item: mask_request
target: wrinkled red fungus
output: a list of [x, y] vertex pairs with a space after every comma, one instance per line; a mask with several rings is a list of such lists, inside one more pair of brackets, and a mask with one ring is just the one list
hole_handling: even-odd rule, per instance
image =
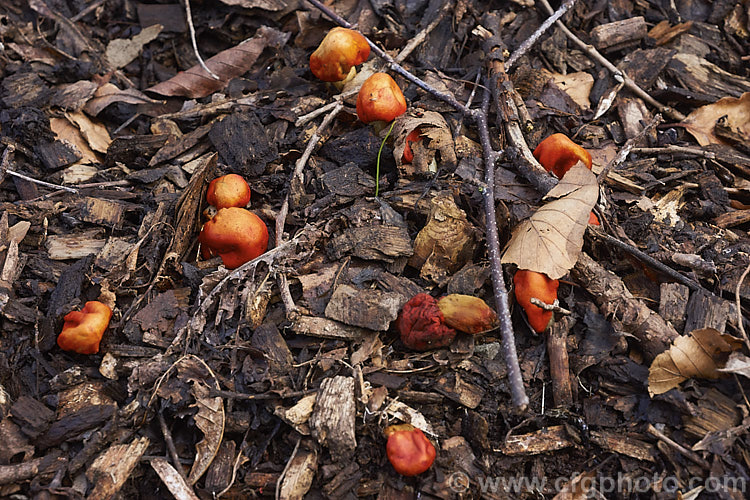
[[514, 289], [516, 300], [522, 307], [526, 313], [529, 323], [536, 332], [540, 333], [544, 332], [552, 319], [553, 315], [553, 311], [548, 311], [532, 304], [530, 299], [534, 297], [548, 304], [552, 304], [557, 298], [557, 292], [559, 284], [559, 280], [552, 280], [545, 274], [529, 270], [519, 269], [514, 276]]
[[590, 170], [592, 167], [592, 162], [591, 155], [583, 148], [574, 142], [565, 135], [560, 133], [556, 133], [547, 137], [540, 143], [534, 151], [533, 155], [546, 170], [553, 173], [561, 179], [567, 171], [579, 161], [582, 161]]
[[375, 73], [365, 81], [359, 91], [356, 103], [357, 115], [362, 122], [367, 123], [378, 121], [390, 122], [405, 112], [407, 108], [405, 99], [401, 90], [393, 79], [387, 73]]
[[251, 191], [249, 186], [242, 176], [235, 174], [229, 174], [213, 179], [209, 185], [206, 196], [207, 202], [218, 210], [222, 208], [237, 207], [243, 208], [249, 203], [251, 196]]
[[211, 220], [204, 224], [198, 239], [201, 244], [202, 257], [206, 259], [219, 255], [227, 268], [233, 269], [261, 255], [267, 250], [268, 240], [268, 231], [264, 222], [255, 214], [243, 208], [232, 207], [220, 209]]
[[425, 293], [420, 293], [411, 298], [403, 307], [396, 322], [402, 341], [406, 347], [416, 350], [425, 350], [447, 346], [454, 340], [457, 331], [445, 325], [444, 317], [433, 297]]
[[389, 461], [397, 472], [405, 476], [413, 476], [423, 473], [431, 467], [436, 457], [436, 449], [422, 431], [409, 424], [391, 425], [384, 430], [387, 437], [386, 451]]
[[99, 350], [99, 345], [104, 333], [108, 327], [112, 313], [111, 309], [106, 305], [98, 301], [88, 301], [81, 311], [71, 311], [64, 318], [64, 324], [62, 330], [57, 339], [57, 343], [61, 349], [82, 354], [96, 354]]
[[356, 73], [355, 66], [366, 61], [370, 53], [370, 47], [365, 37], [357, 31], [341, 27], [337, 27], [330, 30], [318, 47], [310, 57], [310, 68], [313, 74], [322, 81], [335, 82], [346, 80], [351, 77], [349, 73]]

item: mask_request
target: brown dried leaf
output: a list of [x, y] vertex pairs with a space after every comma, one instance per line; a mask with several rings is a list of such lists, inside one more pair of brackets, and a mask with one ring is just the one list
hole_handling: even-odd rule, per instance
[[132, 88], [122, 90], [113, 84], [107, 83], [99, 88], [95, 93], [93, 98], [87, 102], [83, 109], [89, 116], [96, 116], [103, 110], [110, 105], [119, 102], [130, 104], [160, 104], [165, 102], [152, 99], [136, 89]]
[[724, 117], [723, 126], [731, 129], [744, 138], [745, 142], [750, 142], [750, 92], [746, 92], [738, 98], [730, 97], [725, 97], [714, 103], [700, 107], [691, 113], [682, 123], [686, 129], [702, 147], [710, 144], [726, 144], [726, 142], [714, 134], [714, 128], [718, 120]]
[[105, 126], [98, 121], [93, 120], [83, 113], [79, 111], [72, 111], [65, 113], [65, 118], [78, 128], [90, 147], [95, 151], [102, 153], [106, 153], [112, 140]]
[[649, 371], [649, 385], [648, 389], [650, 396], [664, 393], [676, 387], [685, 380], [695, 377], [707, 379], [718, 379], [721, 375], [719, 370], [725, 363], [729, 353], [741, 349], [743, 344], [741, 340], [727, 334], [723, 334], [713, 328], [694, 330], [689, 336], [680, 336], [673, 343], [670, 349], [658, 355], [651, 364]]
[[128, 39], [115, 39], [110, 41], [106, 48], [105, 57], [112, 67], [118, 69], [127, 65], [138, 57], [146, 44], [157, 38], [157, 37], [164, 27], [158, 24], [154, 24], [141, 30], [138, 34]]
[[594, 84], [594, 78], [588, 72], [577, 72], [564, 75], [559, 73], [553, 73], [553, 79], [559, 88], [568, 94], [581, 108], [585, 110], [590, 108], [590, 101], [589, 97]]
[[440, 284], [451, 274], [459, 269], [472, 257], [476, 242], [474, 226], [469, 222], [465, 213], [456, 205], [450, 192], [440, 192], [431, 201], [431, 209], [428, 222], [415, 238], [413, 255], [409, 261], [409, 265], [421, 270], [420, 276]]
[[280, 49], [286, 42], [290, 35], [269, 27], [260, 27], [255, 36], [206, 60], [206, 65], [215, 75], [220, 76], [218, 80], [206, 72], [200, 65], [196, 65], [184, 72], [180, 72], [168, 80], [151, 87], [146, 90], [168, 96], [180, 96], [192, 98], [199, 98], [204, 97], [222, 89], [230, 80], [243, 74], [249, 70], [266, 47]]
[[575, 264], [583, 246], [583, 237], [588, 221], [590, 212], [598, 197], [598, 186], [595, 175], [580, 162], [567, 172], [563, 179], [544, 198], [559, 198], [544, 205], [528, 219], [524, 221], [515, 229], [502, 258], [502, 263], [516, 263], [520, 269], [528, 269], [545, 274], [552, 279], [562, 278]]
[[[447, 123], [440, 113], [429, 111], [425, 111], [416, 116], [406, 113], [396, 119], [393, 132], [394, 142], [394, 158], [399, 168], [405, 175], [422, 174], [430, 172], [430, 165], [439, 150], [442, 163], [455, 164], [457, 160], [453, 138]], [[421, 131], [422, 140], [411, 144], [414, 158], [411, 164], [402, 164], [401, 160], [406, 144], [406, 136], [418, 127]]]

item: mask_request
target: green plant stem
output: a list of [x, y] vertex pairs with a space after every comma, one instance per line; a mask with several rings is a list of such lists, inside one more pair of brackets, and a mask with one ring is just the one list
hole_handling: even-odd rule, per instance
[[395, 123], [395, 118], [391, 123], [387, 133], [383, 139], [380, 146], [377, 157], [376, 166], [376, 185], [375, 196], [377, 199], [379, 192], [379, 188], [380, 166], [380, 161], [383, 148], [394, 127]]

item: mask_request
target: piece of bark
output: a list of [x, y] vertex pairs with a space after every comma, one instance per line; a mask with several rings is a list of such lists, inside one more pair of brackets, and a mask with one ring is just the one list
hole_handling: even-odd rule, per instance
[[292, 500], [302, 500], [308, 492], [310, 488], [318, 470], [319, 454], [318, 450], [314, 442], [307, 438], [302, 440], [296, 454], [288, 464], [288, 468], [281, 483], [278, 498], [282, 498]]
[[34, 151], [38, 156], [43, 165], [47, 170], [54, 171], [74, 163], [83, 157], [74, 146], [69, 143], [58, 140], [48, 142], [40, 142], [35, 146]]
[[152, 467], [174, 498], [180, 500], [200, 500], [182, 475], [165, 459], [161, 458], [154, 458], [150, 463]]
[[86, 472], [86, 476], [90, 483], [95, 486], [87, 498], [91, 500], [102, 500], [113, 498], [119, 491], [128, 479], [150, 444], [150, 440], [146, 437], [141, 437], [133, 440], [130, 444], [112, 446], [96, 459]]
[[685, 332], [691, 332], [698, 329], [709, 328], [713, 328], [724, 334], [726, 328], [726, 323], [731, 310], [730, 303], [726, 300], [702, 291], [697, 291], [692, 294], [687, 306], [687, 316], [684, 328]]
[[454, 373], [447, 373], [438, 378], [435, 382], [435, 390], [450, 399], [470, 409], [475, 409], [479, 404], [485, 392], [482, 388], [465, 380], [460, 375], [459, 371]]
[[647, 307], [644, 302], [633, 297], [620, 278], [600, 265], [584, 252], [582, 252], [576, 265], [571, 272], [571, 276], [579, 282], [591, 295], [605, 316], [613, 315], [615, 320], [619, 322], [624, 330], [634, 335], [640, 342], [640, 347], [649, 362], [653, 360], [656, 356], [670, 347], [672, 342], [679, 335], [671, 325], [665, 322], [663, 318]]
[[292, 325], [292, 330], [298, 334], [330, 339], [351, 340], [356, 341], [363, 337], [368, 331], [368, 330], [325, 318], [309, 316], [301, 316], [296, 319]]
[[67, 313], [72, 302], [81, 296], [83, 284], [92, 267], [93, 255], [88, 255], [69, 266], [61, 275], [57, 284], [50, 297], [45, 318], [41, 325], [41, 335], [38, 346], [43, 353], [49, 350], [55, 345], [57, 320], [62, 315]]
[[651, 87], [670, 62], [676, 51], [660, 47], [652, 49], [637, 49], [632, 53], [628, 54], [618, 66], [627, 75], [641, 88], [646, 89]]
[[79, 439], [81, 434], [86, 431], [97, 427], [104, 422], [113, 417], [116, 409], [116, 405], [110, 404], [102, 405], [91, 405], [84, 408], [76, 413], [70, 414], [53, 423], [45, 433], [37, 439], [36, 444], [40, 449], [44, 449], [57, 446], [68, 440]]
[[646, 37], [648, 30], [645, 20], [641, 15], [624, 20], [595, 26], [591, 31], [591, 39], [595, 47], [600, 50], [606, 49], [611, 50], [618, 50], [635, 43]]
[[351, 325], [378, 331], [384, 331], [388, 329], [391, 322], [395, 320], [399, 311], [408, 298], [396, 293], [384, 292], [377, 290], [360, 290], [348, 285], [340, 285], [335, 290], [325, 310], [325, 314], [329, 318]]
[[121, 228], [122, 219], [126, 209], [126, 204], [122, 202], [90, 197], [86, 197], [83, 201], [81, 207], [81, 219], [87, 222], [103, 225], [116, 229]]
[[742, 419], [735, 402], [727, 396], [713, 388], [709, 388], [699, 396], [699, 401], [691, 406], [691, 414], [683, 414], [682, 418], [686, 435], [695, 439], [701, 439], [710, 433], [722, 432], [740, 424]]
[[567, 337], [570, 330], [575, 322], [570, 316], [566, 316], [554, 323], [548, 331], [546, 338], [547, 349], [550, 361], [550, 373], [552, 384], [553, 401], [556, 408], [569, 408], [573, 403], [573, 396], [571, 384], [571, 376], [567, 346]]
[[60, 451], [56, 450], [47, 455], [18, 464], [10, 465], [0, 465], [0, 485], [13, 484], [23, 482], [37, 477], [45, 471], [58, 463], [63, 463], [60, 455]]
[[677, 332], [684, 332], [686, 312], [690, 291], [688, 287], [679, 283], [662, 283], [660, 286], [660, 294], [659, 313], [664, 319], [672, 324]]
[[28, 396], [20, 396], [11, 407], [11, 418], [21, 429], [30, 438], [34, 439], [46, 431], [55, 419], [55, 413], [42, 403]]
[[152, 134], [147, 135], [118, 136], [109, 145], [104, 162], [105, 166], [110, 168], [114, 166], [119, 162], [131, 169], [138, 169], [147, 168], [149, 160], [165, 145], [166, 141], [170, 138], [169, 134]]
[[274, 376], [287, 375], [292, 371], [293, 356], [285, 340], [274, 323], [266, 323], [255, 329], [251, 341], [251, 346], [257, 349], [263, 353], [268, 365], [270, 373]]
[[370, 195], [374, 192], [375, 185], [375, 181], [373, 177], [362, 170], [354, 163], [347, 163], [342, 167], [326, 172], [321, 176], [321, 180], [325, 186], [331, 193], [347, 197], [356, 197]]
[[533, 455], [555, 451], [576, 445], [570, 438], [564, 425], [558, 425], [556, 426], [549, 426], [537, 431], [526, 434], [509, 436], [501, 446], [500, 451], [506, 455]]
[[327, 251], [333, 260], [337, 260], [348, 254], [367, 260], [379, 260], [391, 263], [398, 258], [411, 256], [413, 252], [412, 242], [406, 229], [402, 227], [380, 225], [376, 226], [348, 228], [330, 241]]
[[354, 381], [353, 377], [336, 376], [322, 381], [310, 423], [312, 435], [321, 445], [329, 448], [335, 460], [350, 458], [357, 446], [355, 429], [356, 405], [354, 390]]
[[668, 67], [668, 73], [686, 86], [690, 91], [710, 95], [717, 99], [728, 96], [739, 97], [744, 93], [750, 91], [750, 81], [737, 75], [730, 73], [701, 57], [692, 54], [676, 53]]
[[78, 259], [97, 254], [104, 246], [107, 240], [99, 236], [103, 234], [101, 229], [93, 229], [77, 233], [58, 235], [52, 235], [48, 236], [46, 244], [49, 258], [53, 260], [63, 260]]
[[602, 448], [619, 454], [645, 461], [655, 462], [656, 450], [653, 445], [620, 433], [615, 433], [604, 431], [591, 431], [591, 440]]
[[209, 138], [223, 159], [235, 172], [239, 172], [248, 177], [254, 177], [263, 173], [267, 164], [275, 160], [278, 156], [277, 143], [270, 142], [266, 134], [266, 129], [252, 109], [241, 113], [233, 113], [213, 125], [209, 133]]

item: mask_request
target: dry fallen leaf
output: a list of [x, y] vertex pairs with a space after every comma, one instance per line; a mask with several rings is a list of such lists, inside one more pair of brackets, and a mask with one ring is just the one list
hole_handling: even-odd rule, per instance
[[248, 71], [256, 61], [265, 48], [270, 47], [277, 50], [285, 45], [290, 35], [269, 27], [262, 27], [257, 30], [255, 36], [217, 54], [205, 61], [206, 66], [220, 78], [218, 80], [211, 76], [198, 64], [185, 71], [180, 72], [170, 79], [153, 86], [146, 90], [167, 96], [180, 96], [192, 98], [199, 98], [204, 97], [224, 88], [231, 79], [238, 77]]
[[100, 153], [106, 153], [112, 140], [105, 126], [99, 122], [90, 118], [82, 112], [78, 111], [65, 112], [65, 118], [77, 127], [87, 142], [91, 149]]
[[115, 39], [110, 41], [106, 49], [105, 56], [107, 60], [113, 68], [118, 69], [127, 65], [139, 56], [144, 46], [155, 39], [163, 29], [163, 26], [155, 24], [143, 29], [140, 33], [128, 39]]
[[712, 328], [694, 330], [689, 336], [679, 336], [668, 350], [658, 355], [651, 364], [649, 371], [649, 385], [648, 390], [651, 397], [664, 393], [676, 387], [685, 380], [692, 378], [716, 379], [721, 376], [720, 368], [724, 365], [730, 352], [742, 349], [742, 340], [727, 334], [723, 334]]
[[686, 129], [702, 147], [710, 144], [727, 144], [714, 134], [714, 128], [718, 120], [724, 117], [723, 126], [732, 130], [742, 137], [746, 143], [750, 142], [750, 92], [746, 92], [738, 98], [730, 97], [723, 98], [714, 103], [703, 106], [690, 113], [682, 123]]
[[563, 179], [544, 198], [559, 198], [541, 207], [529, 218], [517, 226], [504, 252], [501, 263], [516, 263], [520, 269], [527, 269], [545, 274], [552, 279], [558, 279], [564, 276], [575, 264], [582, 249], [584, 232], [588, 223], [590, 212], [598, 198], [599, 190], [595, 175], [580, 162], [567, 172]]
[[[404, 175], [409, 175], [431, 173], [430, 165], [439, 150], [441, 163], [455, 164], [457, 160], [453, 138], [447, 123], [440, 113], [429, 111], [423, 111], [418, 117], [407, 113], [397, 118], [393, 131], [394, 145], [393, 151], [395, 160], [399, 168]], [[410, 164], [402, 164], [402, 158], [406, 144], [406, 136], [419, 127], [421, 140], [412, 143], [411, 146], [414, 158]]]
[[420, 275], [437, 283], [441, 283], [451, 274], [463, 266], [472, 256], [476, 245], [475, 228], [468, 220], [465, 212], [456, 205], [450, 192], [440, 192], [431, 202], [431, 212], [427, 223], [417, 235], [414, 244], [414, 252], [409, 261], [409, 265], [421, 270]]
[[581, 108], [585, 110], [590, 108], [590, 101], [589, 96], [594, 84], [594, 80], [593, 76], [586, 72], [576, 72], [565, 75], [558, 73], [553, 73], [553, 80], [559, 88], [566, 92]]

